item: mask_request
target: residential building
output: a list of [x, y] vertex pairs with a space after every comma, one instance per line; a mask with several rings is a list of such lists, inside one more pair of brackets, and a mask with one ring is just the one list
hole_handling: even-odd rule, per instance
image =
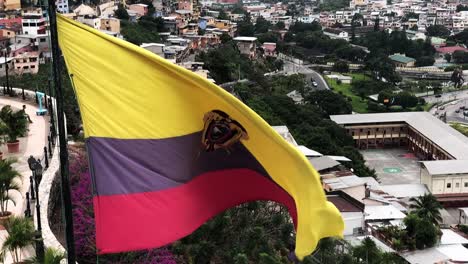
[[323, 33], [333, 39], [343, 39], [347, 41], [349, 40], [349, 36], [348, 32], [339, 29], [331, 28], [324, 28], [323, 31]]
[[256, 57], [256, 44], [257, 38], [255, 37], [246, 37], [240, 36], [233, 39], [235, 40], [239, 49], [240, 53], [245, 55], [252, 59]]
[[415, 65], [416, 60], [414, 58], [408, 57], [404, 55], [400, 54], [394, 54], [389, 56], [390, 60], [398, 67], [414, 67]]
[[135, 12], [141, 17], [141, 16], [145, 16], [148, 12], [148, 5], [144, 4], [133, 4], [128, 6], [130, 10], [134, 11]]
[[57, 12], [62, 13], [69, 13], [69, 9], [68, 0], [56, 0], [56, 6]]
[[102, 18], [109, 18], [113, 17], [115, 12], [118, 8], [118, 5], [114, 2], [116, 1], [110, 1], [105, 3], [104, 3], [97, 6], [97, 15], [101, 17]]
[[97, 15], [95, 10], [91, 7], [87, 5], [83, 4], [81, 4], [72, 11], [78, 16], [83, 16], [87, 15], [89, 16], [93, 16]]
[[[8, 28], [4, 28], [0, 29], [0, 36], [3, 37], [10, 38], [14, 38], [16, 36], [17, 32], [18, 31]], [[21, 32], [21, 29], [20, 30]]]
[[14, 58], [14, 72], [19, 75], [27, 73], [33, 74], [37, 74], [39, 67], [39, 57], [37, 52], [26, 52], [24, 53], [19, 55]]
[[22, 13], [22, 30], [23, 34], [30, 35], [46, 34], [46, 29], [45, 18], [43, 17], [42, 10], [41, 8], [34, 8], [36, 9], [31, 9], [23, 10]]
[[14, 66], [13, 65], [13, 58], [6, 58], [6, 61], [4, 56], [1, 56], [0, 59], [0, 77], [2, 77], [6, 75], [6, 71], [8, 67], [8, 72], [9, 74], [13, 73]]
[[100, 27], [99, 29], [107, 31], [120, 33], [120, 20], [116, 18], [101, 18], [100, 21]]
[[164, 58], [164, 50], [165, 44], [157, 43], [143, 43], [143, 44], [139, 46], [141, 47], [152, 52], [153, 53], [163, 58]]
[[342, 216], [345, 226], [343, 234], [345, 236], [349, 236], [354, 234], [358, 234], [363, 232], [364, 220], [364, 204], [356, 199], [341, 191], [327, 193], [327, 200], [335, 205], [340, 212]]
[[265, 42], [262, 46], [264, 52], [264, 56], [275, 57], [277, 56], [276, 43]]
[[0, 7], [2, 7], [4, 11], [11, 10], [16, 10], [21, 9], [21, 1], [19, 0], [0, 0]]

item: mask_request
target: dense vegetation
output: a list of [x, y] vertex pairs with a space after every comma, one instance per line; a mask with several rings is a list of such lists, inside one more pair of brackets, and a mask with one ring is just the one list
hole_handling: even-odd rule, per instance
[[[64, 101], [65, 99], [64, 110], [67, 117], [67, 125], [68, 133], [72, 135], [78, 134], [81, 124], [81, 119], [78, 106], [70, 78], [65, 68], [64, 63], [62, 63], [62, 82]], [[51, 70], [51, 63], [47, 63], [40, 65], [38, 74], [10, 75], [9, 78], [10, 86], [17, 88], [22, 88], [44, 92], [49, 96], [51, 92], [48, 86]], [[0, 83], [5, 84], [6, 82], [6, 77], [0, 77]], [[52, 95], [55, 94], [53, 87], [52, 88]]]

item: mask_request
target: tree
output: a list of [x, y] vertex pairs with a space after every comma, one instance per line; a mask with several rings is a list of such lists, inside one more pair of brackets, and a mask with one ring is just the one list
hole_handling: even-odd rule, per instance
[[343, 73], [349, 72], [349, 65], [346, 61], [342, 60], [340, 60], [336, 62], [335, 63], [333, 66], [333, 70], [338, 72]]
[[444, 38], [449, 36], [451, 31], [444, 26], [442, 25], [430, 25], [430, 26], [426, 28], [426, 29], [428, 36], [441, 37], [443, 37]]
[[16, 161], [15, 159], [7, 159], [3, 160], [0, 160], [0, 209], [1, 216], [8, 216], [12, 214], [8, 210], [8, 205], [10, 201], [16, 204], [11, 195], [11, 191], [20, 191], [20, 187], [15, 180], [21, 176], [12, 166]]
[[458, 6], [457, 4], [456, 11], [456, 12], [467, 11], [468, 11], [468, 6], [460, 4]]
[[275, 24], [275, 28], [279, 30], [284, 30], [285, 28], [285, 23], [283, 21], [279, 21]]
[[401, 78], [396, 71], [396, 66], [388, 57], [381, 54], [373, 54], [371, 53], [368, 57], [365, 66], [366, 69], [370, 70], [373, 76], [376, 80], [380, 80], [384, 79], [389, 82], [394, 83], [401, 81]]
[[445, 60], [446, 60], [449, 64], [452, 58], [451, 54], [448, 53], [444, 55]]
[[418, 67], [428, 66], [432, 66], [435, 62], [435, 59], [431, 56], [423, 56], [418, 58], [417, 59], [415, 65]]
[[255, 26], [255, 33], [264, 33], [268, 32], [268, 31], [271, 27], [271, 23], [261, 16], [259, 16], [256, 21]]
[[120, 5], [119, 3], [117, 11], [116, 9], [114, 14], [117, 18], [123, 20], [127, 20], [129, 19], [129, 15], [127, 11], [121, 3]]
[[222, 44], [224, 44], [228, 42], [232, 41], [232, 37], [228, 34], [227, 33], [223, 33], [220, 37], [220, 40]]
[[63, 259], [65, 259], [65, 253], [58, 250], [54, 248], [47, 248], [44, 255], [44, 260], [42, 261], [37, 258], [38, 257], [33, 257], [24, 261], [27, 264], [60, 264]]
[[352, 106], [344, 97], [329, 90], [321, 90], [317, 91], [311, 92], [307, 99], [308, 102], [316, 104], [318, 106], [328, 115], [350, 114], [352, 110]]
[[409, 198], [411, 202], [410, 207], [421, 219], [426, 219], [435, 224], [437, 224], [442, 221], [440, 210], [444, 207], [438, 202], [436, 197], [429, 193], [422, 196]]
[[381, 262], [381, 254], [375, 243], [370, 237], [366, 237], [362, 242], [361, 245], [357, 246], [353, 249], [353, 256], [356, 261], [361, 262], [372, 264], [376, 264]]
[[2, 255], [5, 257], [6, 252], [10, 252], [12, 256], [14, 264], [21, 261], [21, 250], [27, 246], [31, 245], [34, 241], [35, 231], [34, 225], [31, 219], [22, 217], [11, 217], [8, 221], [5, 227], [8, 232], [8, 236], [4, 242], [2, 248]]
[[380, 27], [379, 23], [380, 25], [380, 19], [378, 15], [375, 19], [374, 24], [374, 31], [376, 32], [380, 30], [379, 27]]
[[438, 237], [438, 233], [439, 231], [435, 224], [428, 219], [421, 218], [421, 220], [417, 223], [416, 228], [415, 238], [416, 240], [416, 248], [421, 249], [432, 247], [437, 243]]
[[224, 20], [228, 20], [229, 18], [227, 14], [224, 10], [220, 10], [219, 12], [218, 19]]
[[238, 27], [237, 34], [240, 36], [254, 36], [255, 31], [255, 27], [254, 26], [250, 21], [246, 20], [245, 20], [238, 23]]
[[459, 50], [457, 51], [456, 51], [452, 54], [452, 58], [455, 63], [468, 63], [468, 52], [463, 51]]

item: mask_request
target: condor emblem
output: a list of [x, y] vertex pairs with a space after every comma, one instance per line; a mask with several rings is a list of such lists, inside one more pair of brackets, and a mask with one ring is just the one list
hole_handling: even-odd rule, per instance
[[220, 148], [227, 149], [231, 146], [237, 142], [242, 139], [247, 140], [248, 136], [246, 131], [241, 124], [234, 120], [230, 118], [227, 114], [220, 110], [213, 110], [213, 111], [206, 113], [203, 119], [204, 121], [204, 129], [202, 137], [202, 142], [204, 147], [206, 151], [210, 152]]

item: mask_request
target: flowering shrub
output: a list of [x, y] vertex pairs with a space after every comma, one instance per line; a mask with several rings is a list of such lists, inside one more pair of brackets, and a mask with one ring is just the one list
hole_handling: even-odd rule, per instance
[[132, 252], [97, 256], [95, 242], [95, 227], [93, 205], [93, 198], [91, 177], [89, 172], [87, 158], [83, 147], [79, 146], [73, 146], [69, 148], [69, 156], [70, 164], [69, 168], [70, 174], [71, 191], [73, 207], [73, 219], [75, 239], [75, 247], [79, 263], [102, 263], [125, 264], [129, 263], [154, 264], [177, 264], [171, 251], [166, 248], [155, 249], [147, 251]]

